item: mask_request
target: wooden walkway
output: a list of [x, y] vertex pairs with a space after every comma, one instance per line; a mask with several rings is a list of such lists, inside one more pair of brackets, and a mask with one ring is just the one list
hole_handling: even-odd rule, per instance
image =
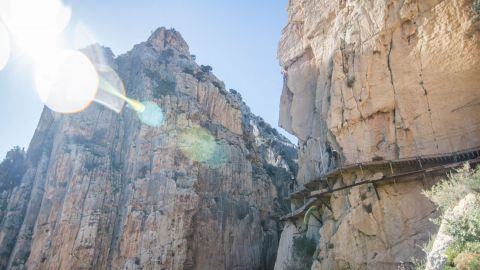
[[292, 212], [280, 218], [280, 220], [284, 221], [290, 219], [294, 219], [302, 216], [304, 212], [305, 212], [312, 206], [316, 203], [318, 199], [316, 198], [311, 198], [307, 200], [305, 204], [304, 204], [300, 207]]
[[438, 171], [444, 171], [449, 170], [463, 166], [466, 162], [472, 165], [480, 163], [480, 158], [475, 158], [475, 159], [447, 164], [418, 170], [401, 173], [391, 175], [383, 176], [382, 178], [373, 180], [369, 180], [357, 182], [353, 184], [333, 189], [329, 189], [314, 191], [311, 192], [309, 197], [319, 197], [323, 196], [342, 190], [351, 188], [357, 186], [367, 184], [375, 184], [383, 182], [388, 182], [388, 181], [392, 182], [397, 180], [401, 181], [401, 179], [410, 176], [421, 174], [427, 174]]
[[[392, 161], [375, 161], [363, 163], [350, 164], [332, 171], [307, 183], [296, 191], [290, 194], [290, 198], [295, 199], [308, 198], [308, 201], [301, 207], [286, 216], [282, 217], [282, 220], [292, 219], [301, 216], [312, 205], [319, 202], [329, 207], [321, 198], [324, 197], [329, 197], [332, 193], [351, 188], [360, 185], [371, 184], [374, 188], [376, 193], [377, 199], [380, 199], [376, 186], [379, 184], [383, 184], [391, 182], [400, 182], [407, 177], [430, 174], [437, 172], [445, 172], [462, 166], [466, 163], [473, 165], [480, 164], [480, 147], [463, 151], [451, 153], [421, 156], [421, 157], [406, 158]], [[385, 175], [378, 179], [362, 181], [334, 189], [325, 186], [329, 179], [340, 177], [345, 172], [359, 169], [390, 169], [391, 175]], [[416, 167], [418, 169], [398, 173], [394, 173], [394, 168]], [[323, 182], [325, 187], [318, 190], [314, 190], [314, 185], [319, 186]], [[417, 180], [424, 180], [423, 177]], [[311, 199], [319, 199], [314, 201]]]
[[480, 147], [478, 147], [451, 153], [444, 153], [432, 155], [427, 155], [415, 157], [404, 158], [396, 160], [386, 160], [349, 164], [333, 170], [320, 177], [314, 179], [299, 187], [296, 191], [289, 194], [290, 198], [302, 197], [313, 189], [317, 189], [321, 183], [327, 184], [327, 180], [336, 178], [341, 175], [352, 170], [362, 169], [377, 169], [375, 170], [387, 169], [391, 170], [393, 175], [393, 170], [397, 168], [403, 168], [411, 166], [415, 166], [421, 169], [429, 166], [441, 164], [446, 164], [473, 159], [480, 157]]

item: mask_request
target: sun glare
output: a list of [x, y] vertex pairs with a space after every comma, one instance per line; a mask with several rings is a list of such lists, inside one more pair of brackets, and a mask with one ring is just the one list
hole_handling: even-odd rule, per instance
[[47, 62], [42, 63], [38, 65], [36, 76], [36, 87], [41, 100], [50, 108], [56, 112], [65, 113], [72, 113], [80, 111], [86, 108], [94, 99], [97, 93], [98, 83], [98, 76], [94, 66], [85, 55], [77, 51], [70, 50], [57, 53]]
[[40, 59], [55, 53], [57, 46], [57, 37], [66, 27], [70, 21], [71, 11], [69, 7], [64, 6], [60, 0], [15, 0], [5, 1], [2, 5], [4, 9], [2, 16], [6, 23], [16, 42], [23, 50], [27, 54], [35, 60]]
[[6, 28], [0, 20], [0, 71], [5, 67], [8, 61], [10, 54], [10, 40], [8, 32]]
[[[152, 102], [143, 102], [127, 97], [123, 82], [115, 71], [106, 63], [102, 50], [93, 48], [93, 51], [82, 53], [77, 50], [59, 50], [58, 45], [58, 39], [69, 23], [71, 16], [71, 9], [63, 4], [61, 0], [0, 0], [0, 71], [4, 68], [8, 61], [10, 53], [10, 45], [13, 44], [30, 58], [35, 67], [35, 82], [38, 94], [43, 103], [55, 112], [64, 113], [74, 113], [84, 110], [93, 100], [120, 114], [125, 103], [131, 108], [136, 111], [140, 120], [147, 125], [158, 127], [163, 124], [164, 118], [162, 109], [156, 104]], [[93, 34], [81, 23], [77, 22], [75, 33], [75, 43], [82, 43], [95, 44]]]
[[110, 67], [106, 65], [95, 65], [99, 78], [99, 87], [97, 95], [95, 99], [96, 102], [101, 104], [118, 113], [121, 112], [125, 102], [125, 89], [122, 81], [119, 77], [117, 73]]
[[140, 121], [147, 125], [154, 127], [161, 127], [164, 123], [164, 115], [162, 110], [156, 103], [149, 101], [145, 101], [141, 103], [132, 99], [128, 104], [136, 111]]
[[179, 146], [182, 152], [189, 158], [196, 161], [203, 162], [208, 162], [212, 160], [218, 151], [218, 145], [213, 135], [209, 131], [204, 128], [198, 127], [192, 127], [194, 128], [189, 128], [182, 133], [179, 139]]

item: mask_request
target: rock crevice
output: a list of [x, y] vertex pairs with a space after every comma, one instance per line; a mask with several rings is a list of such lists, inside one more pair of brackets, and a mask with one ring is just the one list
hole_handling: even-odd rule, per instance
[[7, 199], [0, 221], [0, 269], [273, 269], [281, 227], [279, 217], [288, 211], [287, 196], [291, 179], [296, 173], [297, 150], [289, 141], [257, 116], [253, 115], [238, 93], [225, 90], [224, 84], [214, 76], [210, 67], [197, 65], [188, 50], [188, 45], [177, 31], [158, 28], [147, 41], [136, 45], [126, 54], [115, 57], [108, 48], [94, 46], [82, 50], [95, 63], [107, 63], [122, 79], [128, 97], [139, 100], [146, 106], [159, 106], [163, 115], [163, 125], [152, 125], [148, 115], [142, 115], [128, 107], [118, 114], [98, 104], [93, 104], [78, 114], [60, 115], [45, 108], [26, 156], [28, 167], [19, 185], [3, 193]]
[[[278, 49], [278, 59], [283, 69], [285, 86], [281, 96], [280, 125], [299, 138], [299, 171], [297, 179], [299, 194], [338, 187], [366, 180], [378, 174], [391, 175], [389, 170], [369, 170], [359, 167], [353, 172], [331, 177], [320, 183], [311, 181], [338, 167], [375, 161], [386, 161], [435, 154], [456, 152], [479, 147], [480, 108], [475, 105], [480, 98], [479, 93], [480, 56], [478, 23], [470, 0], [397, 1], [333, 1], [291, 0], [288, 5], [289, 21], [282, 33]], [[428, 219], [437, 214], [434, 205], [420, 193], [439, 179], [439, 175], [412, 176], [411, 182], [393, 185], [358, 186], [323, 199], [332, 209], [318, 203], [323, 225], [316, 233], [320, 235], [313, 258], [312, 269], [394, 269], [410, 266], [414, 258], [421, 258], [425, 255], [419, 248], [437, 228]], [[282, 235], [276, 269], [301, 269], [292, 251], [296, 251], [294, 239], [302, 235], [311, 236], [312, 229], [300, 220], [289, 220]], [[292, 199], [292, 210], [302, 207], [304, 200], [295, 195]], [[423, 184], [418, 183], [418, 177], [425, 177]]]

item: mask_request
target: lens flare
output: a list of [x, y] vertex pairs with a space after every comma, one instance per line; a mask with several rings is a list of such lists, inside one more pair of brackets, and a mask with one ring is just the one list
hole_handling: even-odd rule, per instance
[[4, 23], [0, 22], [0, 71], [5, 67], [8, 62], [10, 55], [10, 49], [11, 51], [10, 45], [10, 41], [9, 34], [6, 28], [3, 24]]
[[112, 85], [104, 77], [100, 77], [99, 80], [99, 89], [102, 91], [120, 99], [121, 99], [129, 104], [129, 106], [137, 112], [142, 113], [145, 109], [145, 105], [138, 101], [134, 99], [129, 98]]
[[21, 48], [35, 60], [48, 57], [55, 52], [57, 45], [57, 36], [65, 29], [69, 22], [71, 17], [71, 9], [63, 5], [60, 0], [11, 0], [1, 5], [6, 9], [2, 13], [2, 17]]
[[110, 67], [105, 65], [95, 65], [96, 69], [98, 73], [99, 79], [99, 87], [95, 101], [118, 113], [121, 112], [126, 100], [125, 95], [125, 89], [122, 81], [119, 77], [117, 73]]
[[227, 145], [220, 142], [217, 142], [214, 153], [210, 159], [205, 162], [204, 163], [210, 167], [215, 168], [217, 168], [225, 164], [229, 159], [229, 154]]
[[[146, 106], [142, 102], [132, 99], [125, 97], [125, 99], [129, 106], [139, 113], [143, 113], [146, 109]], [[151, 107], [155, 109], [156, 111], [156, 108], [154, 108], [159, 106], [152, 102], [150, 102], [154, 104]], [[163, 111], [162, 114], [163, 116]]]
[[218, 143], [208, 130], [199, 127], [195, 127], [186, 129], [180, 136], [179, 143], [179, 147], [183, 154], [192, 160], [205, 163], [211, 166], [219, 166], [225, 163], [228, 159], [227, 154], [228, 151], [223, 147], [224, 145]]
[[[84, 51], [89, 57], [78, 51], [68, 50], [58, 52], [57, 45], [58, 36], [67, 26], [71, 18], [71, 9], [63, 4], [61, 0], [0, 0], [0, 19], [5, 22], [6, 28], [0, 21], [0, 71], [6, 65], [10, 52], [10, 45], [8, 29], [15, 41], [33, 60], [36, 67], [35, 82], [40, 99], [52, 110], [61, 113], [71, 113], [83, 111], [93, 100], [120, 114], [125, 102], [131, 108], [136, 111], [140, 120], [147, 125], [158, 127], [164, 123], [164, 113], [156, 103], [147, 101], [143, 102], [127, 97], [123, 83], [116, 72], [109, 66], [103, 55], [103, 49], [92, 47], [90, 53]], [[86, 42], [90, 44], [95, 43], [93, 35], [83, 24], [77, 24], [75, 31], [75, 45]]]
[[51, 110], [61, 113], [72, 113], [84, 110], [94, 99], [97, 93], [98, 79], [97, 73], [93, 65], [85, 55], [77, 51], [66, 50], [68, 51], [62, 51], [54, 55], [48, 62], [44, 62], [38, 65], [36, 72], [36, 87], [40, 98]]
[[[164, 123], [164, 116], [163, 112], [159, 106], [155, 103], [150, 101], [145, 101], [141, 103], [135, 100], [127, 101], [129, 105], [135, 109], [139, 118], [143, 123], [153, 127], [161, 127]], [[143, 111], [141, 109], [143, 105]]]
[[[79, 21], [75, 23], [73, 35], [73, 44], [74, 48], [84, 48], [93, 44], [97, 44], [98, 39], [97, 39], [95, 35], [83, 22]], [[102, 56], [100, 52], [100, 50], [98, 50], [97, 56]], [[103, 60], [105, 59], [100, 59]]]
[[30, 34], [35, 31], [46, 32], [50, 32], [57, 35], [63, 31], [67, 26], [71, 16], [71, 8], [64, 6], [60, 0], [9, 0], [9, 9], [7, 13], [9, 23], [14, 31], [20, 35], [25, 34]]

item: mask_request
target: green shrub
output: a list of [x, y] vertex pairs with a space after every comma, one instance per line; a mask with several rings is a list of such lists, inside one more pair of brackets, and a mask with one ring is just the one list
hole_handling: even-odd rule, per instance
[[436, 236], [436, 234], [432, 236], [431, 235], [429, 241], [423, 246], [422, 250], [426, 253], [428, 253], [432, 251], [434, 242], [435, 242]]
[[316, 244], [314, 240], [309, 238], [305, 235], [300, 236], [293, 237], [293, 251], [294, 259], [297, 265], [302, 269], [309, 269], [313, 262], [313, 256], [315, 252], [316, 248]]
[[154, 98], [160, 98], [165, 95], [170, 95], [174, 93], [176, 88], [176, 83], [175, 79], [168, 79], [162, 78], [160, 74], [159, 73], [152, 70], [146, 69], [144, 72], [146, 77], [147, 77], [151, 80], [152, 84], [152, 93]]
[[475, 258], [471, 261], [469, 263], [469, 268], [473, 270], [474, 269], [480, 269], [480, 258], [478, 257]]
[[217, 88], [220, 90], [223, 90], [223, 88], [222, 84], [216, 81], [212, 81], [212, 84]]
[[480, 259], [480, 242], [472, 243], [462, 244], [456, 241], [448, 247], [445, 254], [447, 257], [447, 261], [445, 269], [466, 269], [477, 270], [479, 265]]
[[173, 49], [169, 48], [168, 49], [161, 52], [160, 57], [164, 60], [165, 60], [174, 56], [174, 52]]
[[[480, 210], [476, 207], [471, 207], [463, 216], [453, 219], [447, 219], [447, 230], [450, 235], [455, 239], [455, 241], [463, 245], [467, 243], [480, 243]], [[477, 251], [480, 252], [480, 250]]]
[[187, 74], [189, 74], [193, 76], [195, 75], [195, 74], [194, 70], [190, 67], [185, 67], [184, 69], [183, 67], [183, 72]]
[[[418, 270], [424, 270], [426, 267], [426, 262], [427, 262], [426, 258], [418, 258], [412, 257], [411, 260], [411, 264], [413, 264], [413, 269]], [[436, 235], [432, 235], [434, 236], [430, 236], [430, 238], [428, 242], [421, 247], [422, 251], [428, 254], [432, 251], [433, 245], [435, 241], [436, 237]]]
[[165, 95], [170, 95], [174, 93], [175, 93], [176, 83], [175, 81], [165, 80], [166, 79], [162, 79], [154, 81], [153, 96], [155, 98], [160, 98]]
[[480, 167], [475, 170], [471, 169], [467, 163], [462, 169], [460, 169], [455, 173], [449, 174], [448, 179], [441, 182], [432, 187], [431, 191], [425, 191], [424, 194], [431, 199], [431, 200], [442, 208], [442, 210], [446, 210], [456, 205], [458, 201], [463, 198], [468, 194], [473, 192], [476, 193], [480, 192]]
[[[444, 269], [455, 269], [461, 266], [461, 269], [478, 269], [480, 257], [480, 208], [477, 206], [468, 208], [461, 216], [454, 217], [444, 216], [442, 218], [446, 223], [447, 233], [454, 239], [449, 245], [445, 253], [447, 259], [447, 263]], [[466, 164], [464, 167], [456, 172], [449, 175], [448, 179], [439, 183], [432, 187], [431, 191], [426, 191], [425, 194], [442, 209], [444, 213], [448, 213], [448, 210], [456, 206], [458, 202], [468, 194], [476, 194], [478, 203], [478, 195], [480, 192], [480, 168], [472, 169]]]
[[200, 72], [196, 72], [194, 75], [195, 78], [199, 81], [205, 81], [206, 79], [206, 73], [202, 71], [198, 71]]
[[474, 0], [473, 3], [473, 9], [475, 13], [480, 14], [480, 0]]
[[20, 146], [15, 146], [14, 148], [8, 151], [4, 160], [0, 164], [0, 193], [4, 190], [8, 190], [12, 189], [20, 184], [22, 178], [27, 168], [27, 164], [24, 149], [19, 147]]
[[208, 73], [212, 71], [213, 69], [211, 66], [207, 65], [201, 65], [200, 68], [202, 71], [203, 72]]
[[425, 268], [425, 260], [418, 260], [414, 258], [412, 260], [413, 265], [413, 269], [416, 270], [424, 270]]

